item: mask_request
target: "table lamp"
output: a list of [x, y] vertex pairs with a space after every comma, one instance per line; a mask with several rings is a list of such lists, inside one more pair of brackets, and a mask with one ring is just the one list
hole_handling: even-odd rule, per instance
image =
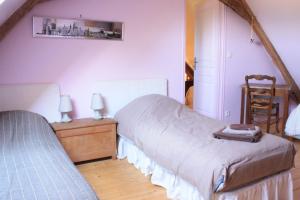
[[60, 102], [59, 110], [62, 114], [61, 122], [65, 122], [64, 123], [72, 121], [73, 120], [69, 117], [68, 113], [72, 111], [72, 106], [71, 99], [69, 95], [61, 95]]
[[102, 119], [102, 116], [100, 112], [104, 107], [103, 101], [101, 96], [102, 95], [98, 93], [94, 93], [92, 96], [91, 107], [92, 110], [94, 110], [94, 118], [95, 120], [99, 120]]

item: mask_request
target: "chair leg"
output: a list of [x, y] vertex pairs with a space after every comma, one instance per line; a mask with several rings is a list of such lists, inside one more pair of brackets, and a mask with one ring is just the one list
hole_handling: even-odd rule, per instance
[[270, 133], [270, 125], [271, 117], [269, 113], [267, 121], [267, 128], [266, 132], [269, 133]]
[[[279, 106], [277, 106], [276, 109], [276, 129], [277, 133], [280, 133], [279, 126], [280, 119], [279, 118]], [[282, 131], [284, 131], [283, 129]]]

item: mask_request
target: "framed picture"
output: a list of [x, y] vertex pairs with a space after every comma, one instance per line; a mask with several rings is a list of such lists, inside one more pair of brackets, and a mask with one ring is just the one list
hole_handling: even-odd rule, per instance
[[123, 40], [123, 22], [115, 22], [99, 21], [79, 19], [65, 19], [49, 17], [43, 17], [33, 16], [33, 37], [41, 37], [64, 38], [88, 39], [109, 40]]

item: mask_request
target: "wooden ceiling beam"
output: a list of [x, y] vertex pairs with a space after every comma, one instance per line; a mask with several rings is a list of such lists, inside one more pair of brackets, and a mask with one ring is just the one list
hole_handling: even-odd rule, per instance
[[18, 9], [2, 24], [0, 28], [0, 42], [8, 33], [26, 14], [32, 10], [35, 5], [43, 1], [44, 0], [28, 0]]
[[246, 20], [251, 25], [252, 25], [255, 32], [258, 37], [264, 46], [266, 50], [272, 59], [273, 63], [277, 66], [287, 84], [291, 87], [292, 96], [297, 101], [295, 102], [300, 103], [300, 90], [297, 84], [289, 72], [283, 61], [272, 43], [263, 29], [261, 25], [255, 16], [253, 12], [250, 7], [246, 1], [247, 0], [218, 0], [233, 10], [240, 16]]
[[227, 6], [231, 8], [233, 10], [241, 17], [245, 19], [246, 21], [251, 22], [251, 18], [252, 16], [244, 9], [242, 1], [238, 0], [219, 0]]

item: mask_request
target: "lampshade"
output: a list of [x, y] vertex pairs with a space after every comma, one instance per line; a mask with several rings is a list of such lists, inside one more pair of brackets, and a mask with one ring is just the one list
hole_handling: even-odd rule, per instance
[[98, 93], [94, 93], [92, 96], [91, 109], [96, 110], [100, 110], [104, 108], [103, 101], [101, 95]]
[[60, 103], [59, 110], [61, 112], [71, 112], [72, 110], [72, 106], [71, 99], [69, 95], [62, 95], [60, 99]]

